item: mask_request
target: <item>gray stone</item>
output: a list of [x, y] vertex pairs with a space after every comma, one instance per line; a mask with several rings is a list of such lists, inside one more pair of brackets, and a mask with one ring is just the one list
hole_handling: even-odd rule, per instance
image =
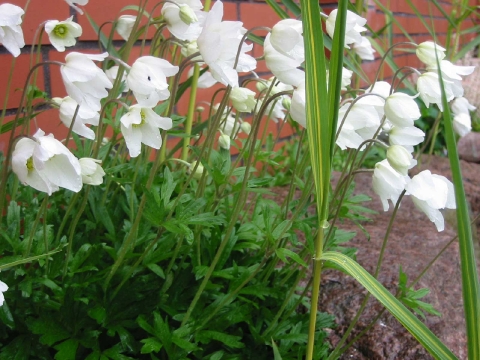
[[469, 162], [480, 163], [480, 133], [472, 132], [459, 139], [457, 146], [460, 158], [464, 160]]

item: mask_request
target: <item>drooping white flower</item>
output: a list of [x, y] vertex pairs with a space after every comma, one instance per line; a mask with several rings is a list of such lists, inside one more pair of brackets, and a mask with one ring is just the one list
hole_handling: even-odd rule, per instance
[[138, 103], [145, 107], [155, 107], [159, 101], [168, 99], [170, 95], [168, 88], [168, 84], [165, 78], [177, 74], [179, 68], [166, 60], [151, 56], [144, 56], [137, 59], [132, 66], [127, 76], [127, 83], [129, 87], [133, 92]]
[[162, 8], [161, 12], [167, 24], [167, 27], [172, 34], [179, 39], [190, 41], [196, 40], [200, 34], [206, 17], [204, 12], [200, 10], [204, 8], [200, 0], [173, 0], [177, 4], [170, 3], [166, 3]]
[[409, 127], [401, 127], [394, 126], [388, 131], [389, 141], [390, 145], [400, 145], [406, 148], [408, 151], [413, 152], [414, 146], [419, 144], [423, 141], [425, 137], [425, 133], [420, 129], [413, 126]]
[[82, 27], [78, 24], [73, 21], [73, 15], [64, 21], [50, 20], [46, 22], [45, 26], [45, 30], [49, 37], [51, 44], [60, 52], [64, 52], [66, 47], [74, 46], [76, 43], [76, 38], [82, 35]]
[[464, 97], [460, 97], [453, 100], [451, 104], [451, 109], [454, 116], [453, 119], [453, 128], [456, 133], [462, 137], [468, 134], [471, 130], [471, 120], [470, 111], [476, 110], [476, 107], [470, 104], [468, 100]]
[[[360, 33], [368, 30], [364, 26], [367, 20], [348, 10], [347, 11], [346, 25], [345, 34], [345, 47], [349, 48], [348, 45], [354, 43], [361, 43], [362, 39]], [[334, 9], [327, 18], [326, 23], [326, 30], [329, 35], [333, 40], [335, 28], [335, 23], [338, 9]]]
[[421, 116], [420, 110], [417, 104], [414, 100], [416, 96], [410, 96], [407, 94], [400, 92], [396, 92], [386, 98], [384, 109], [384, 112], [387, 118], [393, 125], [401, 127], [408, 127], [413, 126], [415, 120], [419, 119]]
[[446, 208], [454, 209], [456, 208], [453, 184], [448, 179], [443, 176], [433, 174], [428, 170], [424, 170], [412, 178], [410, 182], [406, 185], [407, 195], [411, 195], [415, 205], [427, 215], [430, 220], [435, 223], [438, 231], [444, 231], [444, 219], [442, 213], [438, 210]]
[[[382, 81], [377, 81], [368, 88], [366, 89], [365, 94], [374, 94], [376, 95], [366, 96], [358, 101], [360, 101], [374, 106], [380, 118], [384, 117], [385, 111], [384, 112], [385, 104], [385, 99], [389, 98], [391, 86], [388, 82]], [[390, 128], [391, 126], [390, 122], [386, 119], [382, 127], [386, 128]]]
[[[436, 72], [427, 72], [418, 77], [417, 84], [417, 89], [420, 94], [420, 97], [427, 107], [429, 107], [431, 102], [438, 105], [440, 111], [443, 111], [443, 107], [442, 103], [440, 81]], [[453, 100], [454, 96], [452, 88], [453, 82], [443, 78], [444, 87], [447, 101]]]
[[136, 16], [132, 15], [121, 15], [116, 21], [115, 29], [120, 36], [126, 41], [128, 41], [136, 21]]
[[101, 160], [90, 158], [80, 158], [79, 161], [81, 168], [81, 175], [83, 184], [92, 185], [99, 185], [103, 183], [103, 177], [105, 173], [103, 169], [100, 164], [101, 164]]
[[252, 112], [256, 105], [255, 92], [247, 88], [241, 87], [233, 87], [230, 93], [230, 99], [234, 108], [239, 112]]
[[67, 4], [71, 6], [73, 8], [78, 12], [81, 14], [83, 14], [83, 11], [74, 4], [85, 6], [88, 2], [90, 0], [65, 0]]
[[389, 207], [389, 203], [388, 200], [391, 200], [393, 204], [396, 204], [407, 183], [408, 177], [400, 174], [390, 164], [386, 158], [375, 165], [374, 173], [372, 179], [373, 189], [378, 196], [379, 196], [383, 206], [384, 211], [388, 211]]
[[[72, 129], [73, 132], [84, 137], [92, 140], [95, 139], [95, 132], [85, 125], [98, 125], [100, 116], [98, 112], [91, 109], [85, 106], [80, 106], [77, 113]], [[52, 100], [59, 105], [60, 118], [63, 124], [68, 128], [70, 128], [78, 104], [75, 100], [68, 96], [62, 99], [60, 98], [53, 98]]]
[[290, 117], [306, 129], [306, 99], [305, 82], [305, 78], [297, 87], [293, 92], [292, 99], [290, 107]]
[[274, 49], [280, 53], [301, 63], [305, 60], [304, 45], [302, 21], [294, 19], [283, 19], [273, 26], [270, 36], [270, 42]]
[[225, 85], [238, 86], [238, 76], [237, 72], [247, 72], [256, 69], [256, 60], [245, 53], [253, 49], [253, 44], [242, 43], [240, 49], [237, 66], [234, 68], [235, 62], [241, 39], [246, 31], [242, 22], [236, 21], [222, 21], [223, 13], [223, 5], [221, 1], [216, 1], [212, 8], [207, 15], [203, 29], [197, 40], [198, 46], [203, 59], [210, 69], [214, 78], [218, 81]]
[[387, 154], [386, 154], [388, 162], [392, 168], [393, 168], [402, 175], [407, 175], [409, 170], [417, 164], [417, 160], [415, 160], [410, 152], [402, 146], [398, 145], [391, 145], [387, 150]]
[[108, 55], [108, 53], [98, 54], [84, 54], [76, 52], [71, 52], [65, 57], [66, 64], [61, 66], [61, 75], [68, 94], [73, 99], [82, 106], [85, 106], [95, 111], [99, 111], [101, 108], [100, 100], [108, 95], [107, 89], [112, 88], [112, 84], [104, 73], [93, 61], [103, 61]]
[[0, 4], [0, 41], [9, 52], [16, 58], [20, 53], [20, 49], [24, 47], [25, 45], [22, 28], [21, 27], [24, 10], [18, 6], [6, 3], [8, 4]]
[[0, 281], [0, 306], [2, 306], [4, 302], [4, 297], [3, 293], [7, 291], [8, 289], [8, 287], [4, 282]]
[[264, 55], [266, 66], [281, 82], [289, 85], [298, 86], [305, 76], [303, 70], [297, 68], [301, 65], [302, 61], [293, 59], [287, 56], [282, 54], [276, 50], [271, 43], [270, 38], [271, 34], [267, 34], [264, 43]]
[[138, 104], [130, 106], [130, 107], [127, 113], [122, 116], [120, 120], [121, 124], [121, 130], [131, 157], [135, 157], [139, 155], [141, 151], [141, 143], [158, 150], [162, 144], [159, 128], [166, 130], [172, 128], [172, 121], [170, 118], [162, 117], [157, 114], [150, 108]]
[[[448, 81], [452, 82], [451, 88], [453, 93], [454, 97], [463, 97], [464, 91], [462, 84], [462, 78], [460, 75], [464, 76], [469, 75], [475, 70], [475, 66], [457, 66], [446, 60], [442, 60], [440, 63], [442, 78], [443, 76], [444, 81]], [[426, 70], [430, 71], [438, 73], [438, 67], [436, 63], [428, 66]]]
[[61, 187], [77, 192], [82, 188], [81, 169], [78, 159], [60, 142], [54, 138], [52, 134], [45, 136], [45, 134], [40, 128], [33, 136], [34, 140], [27, 138], [22, 138], [17, 142], [12, 155], [12, 169], [22, 183], [49, 194], [57, 190]]
[[235, 138], [237, 134], [240, 129], [240, 122], [236, 117], [234, 113], [228, 112], [227, 113], [227, 108], [224, 113], [225, 117], [222, 121], [220, 125], [219, 130], [224, 134], [229, 136], [229, 138]]
[[352, 46], [353, 49], [358, 56], [363, 60], [373, 60], [375, 59], [374, 55], [375, 51], [367, 37], [363, 36], [362, 36], [360, 42], [354, 42]]
[[445, 58], [445, 51], [446, 49], [431, 41], [427, 41], [418, 45], [416, 49], [416, 54], [419, 59], [423, 62], [428, 65], [433, 65], [437, 63], [437, 56], [439, 62]]
[[[336, 143], [342, 150], [348, 148], [359, 148], [362, 142], [372, 138], [380, 126], [380, 119], [374, 106], [365, 104], [361, 102], [358, 102], [353, 105], [349, 104], [345, 104], [339, 109], [337, 127], [337, 133], [341, 126]], [[347, 112], [351, 105], [351, 110], [347, 113]], [[346, 116], [345, 120], [342, 119]]]

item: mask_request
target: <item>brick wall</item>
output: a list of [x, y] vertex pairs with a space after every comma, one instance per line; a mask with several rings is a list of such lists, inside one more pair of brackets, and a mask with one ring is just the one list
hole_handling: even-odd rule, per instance
[[[85, 15], [78, 14], [62, 0], [31, 0], [22, 25], [26, 45], [16, 60], [0, 45], [0, 106], [3, 106], [7, 90], [7, 81], [10, 70], [14, 68], [14, 76], [6, 105], [7, 113], [4, 123], [13, 119], [30, 66], [30, 56], [31, 48], [38, 25], [49, 19], [63, 20], [73, 15], [75, 20], [82, 25], [83, 33], [75, 47], [68, 50], [98, 53], [97, 35], [90, 25]], [[257, 26], [273, 26], [279, 19], [273, 10], [263, 1], [224, 1], [225, 20], [242, 20], [247, 29]], [[406, 1], [394, 0], [379, 0], [380, 4], [387, 7], [393, 12], [398, 24], [393, 23], [392, 28], [394, 42], [406, 41], [401, 27], [407, 30], [416, 43], [431, 39], [426, 28]], [[114, 19], [125, 6], [132, 4], [136, 0], [90, 0], [89, 4], [83, 8], [98, 24]], [[58, 66], [42, 67], [37, 75], [37, 86], [53, 96], [66, 96]], [[440, 44], [444, 45], [447, 32], [448, 22], [430, 2], [425, 0], [412, 0], [429, 24], [432, 20]], [[47, 132], [54, 132], [59, 139], [67, 131], [60, 123], [57, 110], [52, 109], [44, 112], [35, 119], [38, 125]], [[384, 10], [372, 0], [368, 0], [367, 12], [362, 15], [368, 19], [367, 23], [375, 32], [385, 26], [387, 20]], [[42, 61], [53, 60], [63, 61], [67, 52], [59, 53], [49, 44], [48, 37], [44, 34], [42, 43], [41, 56]], [[413, 53], [395, 53], [398, 66], [409, 65], [418, 67], [420, 64]], [[377, 60], [365, 62], [364, 67], [367, 76], [372, 80], [373, 74], [378, 67], [379, 61], [377, 53]], [[322, 10], [326, 13], [337, 7], [337, 1], [321, 0]], [[185, 113], [189, 95], [187, 91], [178, 105], [179, 114]], [[202, 90], [198, 94], [198, 101], [210, 101], [213, 90], [206, 91]], [[257, 71], [260, 76], [268, 77], [268, 71], [263, 61], [259, 61]], [[451, 1], [439, 1], [446, 13], [450, 13], [452, 9]], [[8, 0], [8, 2], [24, 7], [27, 0]], [[253, 55], [257, 57], [262, 55], [261, 47], [255, 45]], [[4, 134], [0, 139], [0, 150], [5, 150], [6, 138]], [[464, 21], [464, 28], [473, 26], [472, 20]], [[387, 66], [384, 74], [387, 78], [392, 75]], [[468, 41], [472, 34], [461, 38], [462, 43]], [[156, 1], [151, 1], [146, 10], [151, 10]], [[132, 59], [138, 55], [138, 49], [133, 49]], [[105, 32], [110, 32], [110, 25], [106, 25]], [[288, 135], [288, 129], [284, 129], [284, 133]], [[121, 40], [117, 34], [115, 40]], [[469, 0], [473, 5], [476, 0]], [[260, 31], [257, 35], [265, 35]], [[384, 41], [380, 37], [377, 41]]]

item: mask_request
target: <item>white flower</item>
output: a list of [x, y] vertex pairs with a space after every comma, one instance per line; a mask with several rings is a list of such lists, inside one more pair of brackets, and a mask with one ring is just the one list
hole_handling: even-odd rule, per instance
[[45, 30], [49, 37], [51, 44], [60, 52], [64, 52], [66, 47], [74, 46], [76, 43], [76, 38], [82, 35], [82, 27], [78, 24], [73, 21], [73, 15], [64, 21], [50, 20], [46, 22], [45, 26]]
[[[263, 115], [267, 116], [271, 119], [276, 123], [280, 120], [284, 120], [285, 116], [285, 108], [283, 105], [283, 97], [278, 97], [269, 102], [266, 106]], [[263, 105], [264, 101], [266, 101], [269, 99], [264, 98], [257, 100], [257, 105], [255, 111], [256, 115], [259, 113]]]
[[66, 64], [61, 66], [62, 79], [66, 88], [68, 95], [76, 101], [79, 105], [88, 107], [92, 110], [97, 111], [101, 110], [100, 100], [108, 95], [106, 88], [111, 89], [112, 85], [105, 74], [93, 61], [103, 61], [108, 55], [108, 53], [98, 54], [84, 54], [76, 52], [71, 52], [65, 57]]
[[127, 83], [129, 87], [133, 92], [139, 104], [146, 107], [153, 107], [157, 105], [159, 101], [168, 99], [170, 95], [168, 88], [168, 84], [165, 78], [177, 74], [179, 68], [166, 60], [150, 56], [144, 56], [137, 59], [132, 66], [127, 76]]
[[23, 34], [21, 27], [24, 10], [18, 6], [6, 3], [8, 4], [0, 4], [0, 41], [11, 54], [16, 58], [20, 53], [20, 49], [24, 47], [25, 45]]
[[375, 51], [367, 37], [363, 36], [362, 36], [360, 42], [354, 42], [352, 46], [356, 54], [363, 60], [373, 60], [375, 59], [374, 55]]
[[159, 128], [166, 130], [170, 129], [172, 126], [172, 120], [169, 118], [162, 117], [157, 114], [150, 108], [138, 104], [136, 105], [130, 106], [129, 111], [121, 117], [121, 130], [131, 157], [135, 157], [139, 155], [141, 151], [141, 143], [158, 150], [162, 144]]
[[[361, 43], [362, 39], [360, 33], [368, 30], [364, 26], [367, 20], [348, 10], [347, 11], [346, 25], [345, 34], [345, 47], [349, 48], [348, 45], [354, 43]], [[326, 23], [326, 30], [329, 35], [333, 40], [335, 28], [335, 23], [338, 9], [334, 9], [327, 18]]]
[[408, 127], [413, 126], [415, 120], [419, 119], [421, 116], [421, 114], [418, 106], [414, 99], [417, 96], [410, 96], [404, 93], [396, 92], [386, 98], [384, 109], [384, 112], [387, 118], [393, 125], [401, 127]]
[[[347, 148], [359, 148], [362, 142], [372, 138], [380, 126], [380, 119], [374, 106], [360, 102], [358, 102], [353, 105], [349, 104], [345, 104], [339, 109], [337, 127], [337, 132], [341, 128], [340, 132], [337, 139], [336, 144], [343, 150]], [[346, 113], [351, 105], [351, 108], [347, 116]], [[345, 120], [343, 119], [346, 114]]]
[[451, 104], [451, 109], [454, 116], [453, 119], [453, 128], [456, 133], [462, 137], [468, 134], [471, 130], [471, 120], [470, 111], [476, 110], [476, 107], [470, 104], [467, 99], [463, 97], [459, 97], [454, 100]]
[[103, 169], [100, 164], [101, 164], [101, 160], [90, 158], [80, 158], [79, 161], [81, 168], [81, 175], [83, 184], [94, 185], [99, 185], [103, 183], [103, 177], [105, 173]]
[[30, 186], [40, 191], [47, 192], [49, 195], [61, 187], [77, 192], [82, 188], [81, 169], [78, 159], [60, 142], [54, 138], [51, 133], [48, 137], [40, 128], [33, 136], [34, 140], [27, 138], [22, 138], [17, 142], [12, 155], [12, 169], [22, 183]]
[[439, 209], [449, 208], [454, 209], [456, 208], [453, 184], [443, 176], [431, 174], [430, 170], [424, 170], [412, 178], [410, 182], [406, 185], [407, 195], [412, 195], [412, 199], [415, 205], [427, 215], [430, 220], [435, 223], [438, 231], [444, 231], [444, 219]]
[[161, 12], [167, 24], [167, 27], [172, 34], [179, 39], [190, 41], [196, 40], [201, 33], [206, 16], [204, 12], [199, 11], [204, 8], [200, 0], [175, 0], [176, 5], [172, 3], [166, 3], [162, 8]]
[[[112, 84], [113, 85], [118, 75], [119, 66], [116, 65], [104, 71], [107, 77]], [[123, 71], [121, 83], [122, 82], [123, 85], [122, 92], [126, 92], [129, 91], [129, 87], [126, 81], [126, 71]]]
[[305, 78], [297, 87], [293, 92], [291, 104], [290, 109], [290, 117], [306, 129], [306, 99], [305, 82]]
[[81, 14], [83, 14], [83, 11], [74, 4], [76, 4], [84, 6], [84, 5], [88, 4], [88, 1], [90, 0], [65, 0], [67, 3], [69, 5], [75, 9], [75, 10]]
[[230, 93], [230, 99], [234, 108], [239, 112], [252, 112], [255, 107], [256, 103], [255, 96], [255, 92], [249, 89], [241, 87], [233, 87]]
[[[448, 81], [452, 82], [451, 88], [454, 96], [457, 97], [462, 97], [464, 92], [462, 85], [462, 78], [460, 75], [464, 76], [469, 75], [475, 70], [475, 66], [457, 66], [446, 60], [442, 60], [440, 63], [441, 71], [444, 81]], [[438, 73], [438, 67], [436, 63], [428, 66], [426, 70]]]
[[301, 65], [302, 61], [293, 59], [278, 52], [271, 43], [270, 38], [271, 34], [267, 34], [264, 43], [264, 56], [267, 68], [283, 83], [290, 85], [297, 86], [303, 81], [305, 76], [303, 71], [297, 68]]
[[445, 49], [431, 41], [427, 41], [418, 45], [416, 49], [416, 54], [419, 59], [423, 62], [428, 65], [432, 65], [437, 63], [437, 56], [439, 62], [445, 58]]
[[[419, 77], [417, 81], [417, 89], [420, 94], [420, 97], [428, 108], [432, 102], [437, 105], [442, 112], [443, 108], [442, 102], [440, 82], [439, 81], [438, 74], [434, 72], [426, 72]], [[453, 82], [443, 79], [444, 87], [447, 101], [453, 100], [454, 96], [452, 88]]]
[[222, 149], [229, 150], [230, 148], [230, 137], [226, 134], [221, 134], [219, 137], [218, 141], [219, 145]]
[[210, 69], [214, 78], [218, 81], [225, 85], [238, 86], [238, 76], [237, 72], [247, 72], [256, 69], [256, 60], [245, 53], [253, 49], [253, 44], [242, 43], [240, 49], [240, 53], [237, 66], [234, 68], [236, 58], [241, 39], [247, 30], [243, 27], [243, 23], [238, 21], [222, 21], [223, 13], [223, 5], [221, 1], [216, 1], [212, 8], [207, 15], [203, 30], [197, 40], [198, 46], [203, 59]]
[[270, 41], [275, 50], [284, 55], [295, 60], [302, 62], [305, 60], [304, 45], [302, 22], [300, 20], [292, 19], [280, 20], [276, 25], [274, 25], [270, 34]]
[[[207, 71], [200, 75], [198, 79], [197, 86], [199, 88], [209, 88], [216, 84], [218, 82], [213, 77], [210, 71], [207, 70]], [[195, 68], [191, 67], [188, 73], [188, 77], [190, 77], [193, 75], [194, 69]]]
[[4, 297], [3, 293], [7, 291], [8, 289], [8, 287], [4, 282], [0, 281], [0, 306], [2, 306], [4, 302]]
[[417, 164], [417, 160], [415, 160], [410, 152], [402, 146], [398, 145], [391, 145], [387, 150], [387, 159], [391, 167], [393, 168], [402, 175], [407, 175], [409, 169], [413, 167]]
[[389, 207], [388, 199], [390, 199], [394, 204], [396, 204], [407, 183], [408, 176], [404, 176], [391, 167], [387, 159], [385, 159], [375, 165], [374, 173], [372, 178], [373, 188], [374, 192], [379, 196], [383, 206], [384, 211], [388, 211]]
[[413, 146], [420, 144], [425, 139], [425, 133], [420, 129], [413, 126], [409, 127], [399, 127], [395, 126], [390, 129], [388, 133], [389, 137], [389, 143], [392, 145], [400, 145], [404, 147], [411, 152], [413, 151]]
[[[99, 123], [99, 113], [85, 106], [80, 106], [76, 116], [72, 131], [77, 134], [92, 140], [95, 139], [95, 134], [93, 130], [86, 126], [88, 124], [97, 126]], [[60, 117], [63, 124], [68, 128], [70, 128], [78, 104], [75, 100], [68, 96], [62, 99], [58, 98], [51, 99], [59, 105]]]
[[120, 36], [126, 41], [128, 41], [136, 21], [136, 16], [132, 15], [121, 15], [117, 20], [116, 22], [115, 29]]

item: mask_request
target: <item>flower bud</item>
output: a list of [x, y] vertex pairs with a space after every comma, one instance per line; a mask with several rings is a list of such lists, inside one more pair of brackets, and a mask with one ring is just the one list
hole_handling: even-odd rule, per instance
[[431, 41], [427, 41], [418, 45], [416, 50], [416, 54], [419, 59], [426, 64], [429, 65], [437, 64], [437, 55], [438, 57], [438, 61], [444, 60], [445, 56], [445, 51], [446, 49], [438, 45]]
[[[204, 166], [200, 163], [199, 163], [193, 175], [193, 179], [194, 177], [197, 181], [198, 180], [202, 177], [204, 170]], [[192, 171], [195, 167], [197, 163], [197, 161], [193, 161], [189, 166], [189, 171]]]
[[202, 106], [197, 106], [196, 111], [200, 113], [204, 112], [205, 110], [206, 109]]
[[403, 146], [397, 145], [391, 145], [387, 151], [387, 158], [389, 165], [399, 173], [403, 175], [407, 175], [408, 171], [411, 167], [415, 166], [417, 161], [413, 159], [411, 153], [406, 150]]
[[224, 134], [223, 134], [221, 135], [220, 136], [218, 140], [219, 144], [219, 145], [222, 149], [229, 150], [230, 150], [230, 138], [228, 135]]
[[240, 126], [242, 131], [246, 134], [250, 134], [251, 130], [251, 125], [247, 122], [242, 122], [241, 126]]
[[126, 41], [128, 40], [130, 36], [136, 21], [136, 16], [132, 15], [122, 15], [117, 19], [116, 30], [121, 37]]
[[240, 87], [233, 87], [230, 94], [230, 99], [234, 108], [240, 112], [252, 112], [255, 107], [256, 103], [255, 96], [255, 92], [246, 88]]
[[179, 14], [180, 18], [185, 24], [189, 25], [193, 23], [198, 22], [198, 19], [193, 9], [189, 6], [185, 4], [180, 4], [180, 10]]
[[290, 97], [284, 96], [282, 100], [282, 105], [286, 110], [290, 110], [291, 102], [292, 102]]
[[257, 81], [256, 84], [256, 89], [260, 92], [261, 92], [267, 88], [266, 82], [263, 80], [261, 81]]

